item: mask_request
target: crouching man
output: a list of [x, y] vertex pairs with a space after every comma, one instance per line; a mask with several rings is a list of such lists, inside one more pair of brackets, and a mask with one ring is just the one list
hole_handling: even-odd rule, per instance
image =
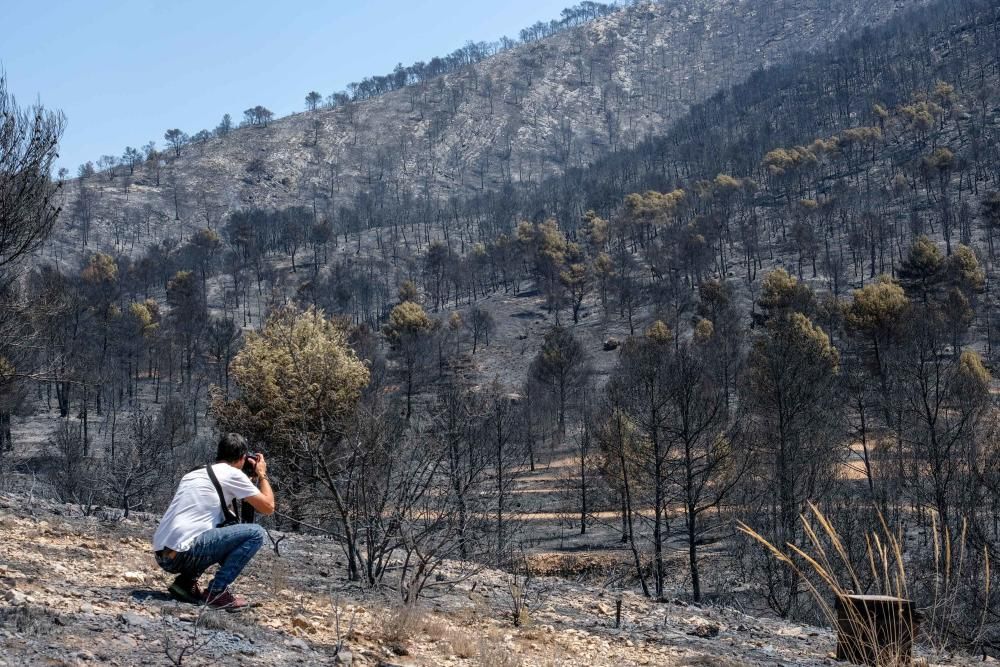
[[[253, 475], [260, 488], [242, 471], [249, 453], [246, 439], [236, 434], [226, 434], [219, 441], [216, 464], [194, 470], [183, 477], [174, 496], [153, 537], [153, 547], [157, 563], [166, 572], [178, 575], [168, 590], [173, 597], [186, 602], [205, 603], [215, 608], [237, 610], [247, 606], [246, 600], [231, 593], [228, 589], [261, 547], [266, 537], [265, 528], [253, 523], [232, 523], [235, 517], [228, 509], [237, 501], [246, 501], [258, 512], [268, 515], [273, 513], [275, 508], [274, 496], [267, 477], [267, 465], [262, 455], [256, 454]], [[213, 563], [221, 566], [203, 592], [198, 585], [198, 579]]]

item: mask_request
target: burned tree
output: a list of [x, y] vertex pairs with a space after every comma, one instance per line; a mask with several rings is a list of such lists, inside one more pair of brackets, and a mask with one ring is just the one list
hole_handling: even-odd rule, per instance
[[0, 271], [7, 272], [18, 260], [39, 247], [51, 230], [59, 213], [56, 195], [60, 185], [51, 178], [51, 168], [57, 156], [58, 143], [64, 129], [65, 119], [62, 113], [47, 111], [41, 105], [22, 109], [8, 90], [5, 77], [0, 76], [0, 231]]

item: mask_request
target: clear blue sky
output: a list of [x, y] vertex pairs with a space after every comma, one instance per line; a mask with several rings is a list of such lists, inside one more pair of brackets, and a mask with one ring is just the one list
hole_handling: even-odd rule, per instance
[[261, 103], [280, 116], [303, 109], [305, 93], [314, 89], [326, 95], [368, 75], [388, 73], [394, 66], [449, 53], [469, 40], [494, 40], [504, 35], [515, 37], [520, 29], [539, 20], [551, 20], [576, 0], [505, 0], [497, 3], [478, 0], [308, 0], [220, 2], [212, 0], [50, 0], [46, 2], [0, 0], [0, 16], [5, 26], [0, 48], [0, 68], [6, 71], [9, 87], [22, 106], [35, 100], [66, 113], [69, 122], [61, 145], [59, 165], [74, 171], [80, 163], [154, 140], [162, 147], [164, 130], [175, 126], [191, 134], [203, 128], [212, 129], [227, 111], [238, 121], [244, 109]]

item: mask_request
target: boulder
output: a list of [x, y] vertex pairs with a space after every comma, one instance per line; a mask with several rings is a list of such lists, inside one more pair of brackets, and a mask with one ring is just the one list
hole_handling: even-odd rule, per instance
[[143, 616], [130, 612], [120, 614], [119, 619], [126, 625], [134, 627], [142, 627], [149, 624], [149, 620]]
[[720, 632], [720, 628], [719, 624], [713, 622], [701, 620], [693, 620], [687, 634], [702, 638], [714, 638], [718, 636]]
[[293, 648], [302, 651], [309, 651], [310, 649], [309, 644], [300, 638], [294, 638], [288, 641], [288, 645]]
[[12, 605], [20, 605], [28, 602], [28, 596], [22, 592], [12, 588], [3, 591], [3, 599]]

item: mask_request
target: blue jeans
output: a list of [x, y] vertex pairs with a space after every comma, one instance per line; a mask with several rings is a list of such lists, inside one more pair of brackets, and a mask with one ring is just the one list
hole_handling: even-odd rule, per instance
[[240, 574], [261, 547], [267, 534], [265, 529], [257, 524], [238, 524], [209, 530], [197, 537], [188, 551], [176, 553], [173, 557], [156, 555], [157, 564], [168, 573], [181, 575], [183, 582], [190, 586], [213, 564], [221, 565], [208, 587], [208, 592], [213, 595], [223, 592]]

